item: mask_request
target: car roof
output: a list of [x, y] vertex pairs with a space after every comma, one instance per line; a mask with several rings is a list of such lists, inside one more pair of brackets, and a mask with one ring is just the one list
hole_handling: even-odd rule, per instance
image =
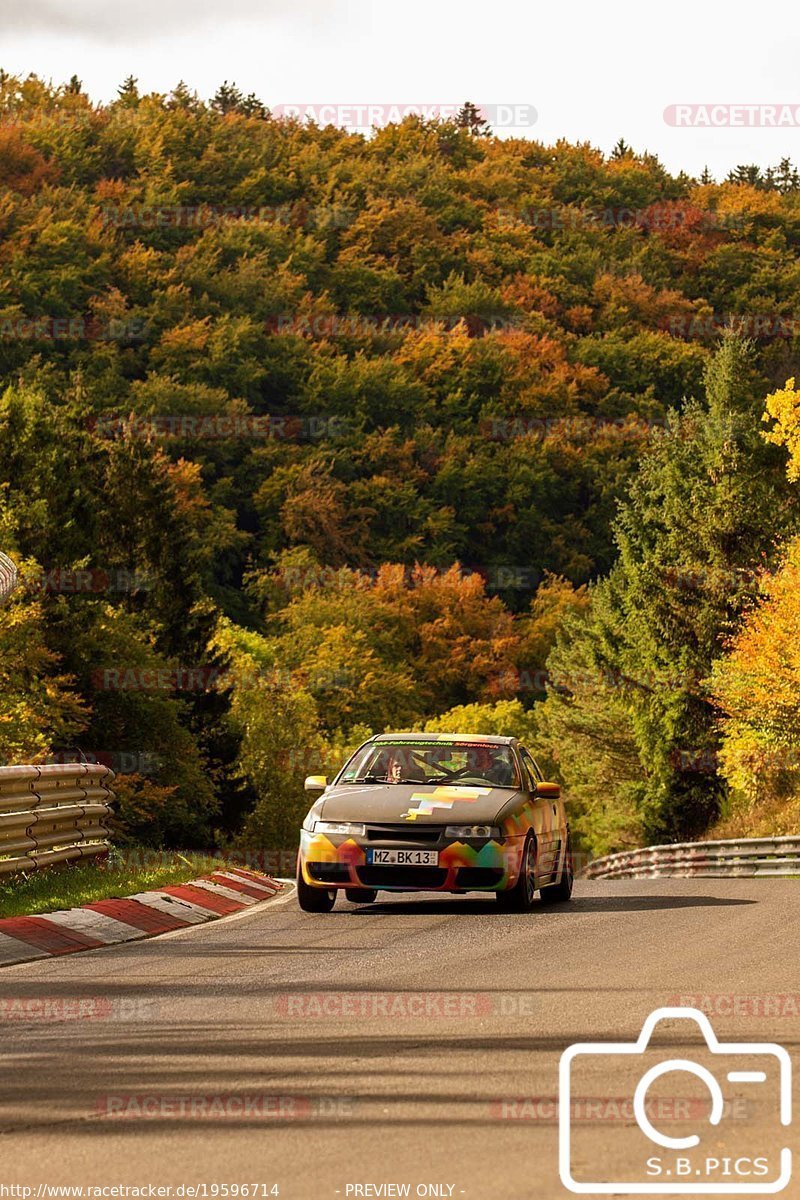
[[372, 740], [377, 743], [384, 742], [418, 741], [423, 740], [433, 742], [472, 742], [481, 744], [508, 745], [516, 743], [517, 739], [512, 737], [486, 734], [466, 733], [438, 733], [416, 732], [402, 732], [400, 733], [387, 733], [378, 735]]

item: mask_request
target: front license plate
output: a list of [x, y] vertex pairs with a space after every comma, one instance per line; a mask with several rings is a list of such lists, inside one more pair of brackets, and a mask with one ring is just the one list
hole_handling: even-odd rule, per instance
[[427, 866], [438, 866], [438, 851], [433, 851], [406, 849], [383, 849], [371, 848], [366, 851], [367, 864], [372, 865]]

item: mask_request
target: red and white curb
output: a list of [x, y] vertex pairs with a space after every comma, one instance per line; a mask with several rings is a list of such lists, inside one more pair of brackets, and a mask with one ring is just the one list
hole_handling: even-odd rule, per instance
[[0, 919], [0, 967], [136, 940], [188, 927], [232, 914], [271, 898], [283, 889], [280, 883], [259, 872], [230, 867], [193, 881], [137, 894], [126, 898], [95, 901], [80, 907], [37, 916]]

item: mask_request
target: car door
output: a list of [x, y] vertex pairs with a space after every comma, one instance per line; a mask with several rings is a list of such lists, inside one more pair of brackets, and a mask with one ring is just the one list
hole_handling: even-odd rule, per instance
[[537, 862], [537, 874], [543, 881], [557, 872], [560, 844], [560, 821], [559, 817], [560, 803], [557, 796], [541, 795], [537, 786], [545, 782], [541, 771], [530, 753], [524, 747], [520, 747], [519, 752], [526, 785], [530, 795], [534, 831], [536, 835], [538, 847]]

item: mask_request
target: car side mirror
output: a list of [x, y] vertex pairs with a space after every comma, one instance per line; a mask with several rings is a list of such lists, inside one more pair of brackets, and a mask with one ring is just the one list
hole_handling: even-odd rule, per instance
[[560, 798], [561, 790], [559, 784], [552, 782], [538, 782], [536, 786], [536, 795], [541, 798], [552, 800], [556, 800]]
[[329, 784], [326, 776], [312, 776], [306, 777], [304, 784], [304, 790], [307, 792], [320, 792], [325, 790]]

